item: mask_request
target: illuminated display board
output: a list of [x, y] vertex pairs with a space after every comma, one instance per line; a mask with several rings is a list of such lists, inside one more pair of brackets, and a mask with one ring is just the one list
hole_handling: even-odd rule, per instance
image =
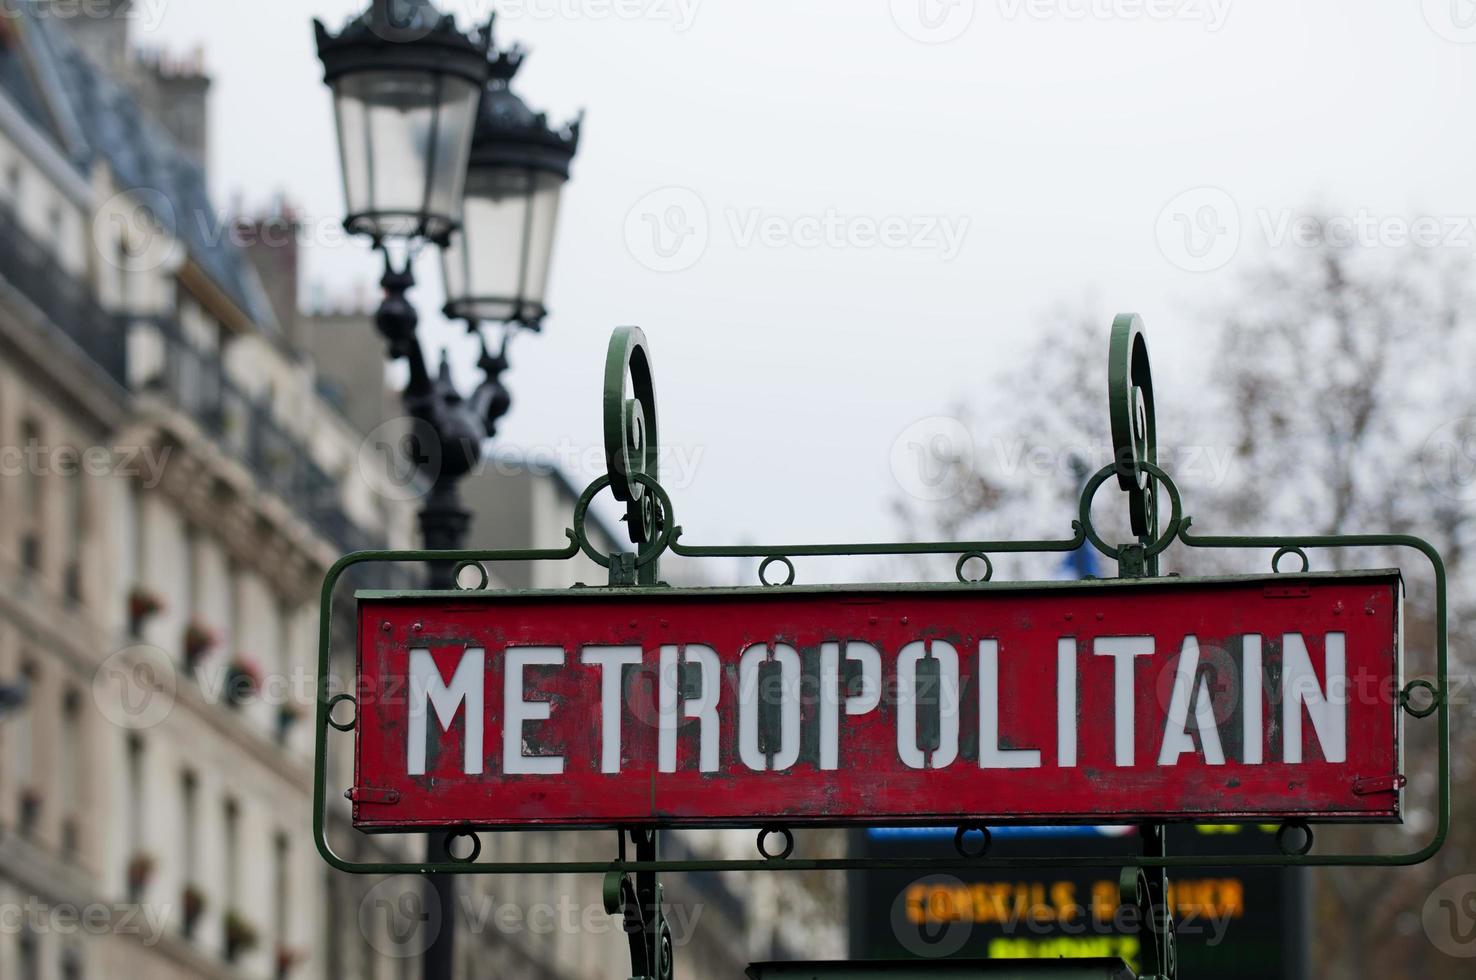
[[[869, 959], [903, 957], [929, 958], [1120, 957], [1135, 965], [1140, 951], [1127, 914], [1119, 911], [1117, 875], [1111, 868], [1065, 869], [964, 869], [954, 872], [920, 874], [904, 870], [852, 875], [850, 895], [853, 957]], [[1205, 868], [1173, 870], [1168, 898], [1177, 924], [1181, 974], [1204, 980], [1247, 977], [1301, 979], [1300, 952], [1290, 918], [1302, 914], [1302, 873], [1275, 868]], [[996, 828], [990, 853], [996, 855], [1122, 855], [1126, 865], [1141, 846], [1135, 828], [1127, 827]], [[1275, 853], [1274, 826], [1170, 826], [1169, 853]], [[874, 830], [854, 834], [854, 845], [864, 856], [933, 858], [953, 855], [952, 831]]]

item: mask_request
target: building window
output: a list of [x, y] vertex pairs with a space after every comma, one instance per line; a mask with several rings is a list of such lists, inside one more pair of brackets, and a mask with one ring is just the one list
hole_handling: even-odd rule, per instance
[[80, 770], [81, 714], [81, 694], [75, 689], [68, 689], [62, 700], [61, 725], [58, 749], [58, 771], [60, 811], [62, 819], [62, 850], [67, 857], [74, 857], [79, 849], [82, 774]]
[[291, 918], [290, 859], [290, 845], [288, 835], [279, 832], [274, 838], [273, 865], [273, 886], [272, 933], [275, 939], [274, 956], [279, 974], [284, 975], [290, 971], [298, 955], [290, 944], [288, 931]]
[[85, 476], [82, 469], [80, 450], [70, 449], [72, 471], [64, 476], [65, 511], [64, 530], [67, 542], [64, 575], [64, 591], [66, 599], [71, 602], [79, 602], [82, 598], [82, 572], [84, 557], [84, 544], [88, 522]]
[[39, 668], [34, 661], [24, 660], [20, 671], [30, 695], [27, 702], [12, 719], [7, 721], [15, 753], [15, 772], [20, 794], [19, 803], [18, 827], [21, 835], [31, 835], [39, 821], [42, 800], [40, 789], [35, 780], [34, 700], [39, 678]]
[[125, 528], [124, 561], [125, 580], [132, 586], [141, 582], [143, 577], [144, 506], [142, 494], [138, 486], [130, 481], [127, 485], [127, 516]]
[[42, 564], [42, 533], [44, 521], [44, 489], [41, 483], [41, 475], [37, 464], [42, 448], [42, 439], [40, 425], [32, 417], [22, 420], [21, 435], [26, 470], [22, 482], [22, 496], [20, 512], [22, 531], [21, 558], [24, 571], [33, 574], [39, 572]]
[[180, 853], [183, 884], [182, 905], [182, 930], [187, 939], [192, 937], [204, 904], [204, 896], [197, 879], [199, 832], [198, 809], [198, 780], [193, 772], [186, 770], [181, 774], [180, 787], [181, 816]]
[[76, 946], [69, 946], [63, 951], [60, 969], [62, 980], [82, 980], [84, 974], [83, 969], [83, 957], [81, 951]]
[[239, 807], [234, 799], [227, 799], [224, 805], [225, 851], [225, 868], [224, 891], [225, 899], [224, 946], [223, 955], [227, 962], [234, 962], [243, 954], [256, 946], [258, 939], [255, 925], [246, 918], [241, 906], [240, 823]]
[[40, 964], [39, 945], [37, 936], [28, 928], [20, 934], [18, 942], [18, 974], [19, 980], [40, 980]]
[[128, 855], [126, 874], [128, 893], [131, 901], [140, 902], [152, 875], [154, 859], [144, 850], [144, 820], [143, 809], [146, 792], [145, 743], [137, 733], [129, 735], [126, 745], [125, 793], [126, 799], [124, 816]]
[[200, 585], [199, 546], [199, 530], [192, 524], [187, 524], [184, 532], [180, 567], [184, 570], [181, 609], [186, 627], [181, 636], [181, 643], [187, 648], [183, 650], [184, 660], [187, 665], [192, 661], [188, 646], [188, 633], [191, 627], [200, 621], [201, 590]]
[[285, 745], [301, 709], [294, 699], [296, 685], [292, 682], [294, 661], [294, 607], [284, 599], [277, 604], [278, 631], [277, 650], [273, 663], [277, 678], [267, 690], [276, 702], [276, 737], [279, 744]]
[[224, 637], [229, 646], [227, 652], [230, 658], [234, 659], [241, 651], [242, 604], [241, 599], [242, 577], [238, 563], [232, 559], [227, 562], [226, 583], [226, 618]]

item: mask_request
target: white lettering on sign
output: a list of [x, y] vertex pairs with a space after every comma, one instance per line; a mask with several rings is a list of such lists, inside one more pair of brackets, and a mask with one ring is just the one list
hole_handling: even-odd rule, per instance
[[1261, 764], [1263, 760], [1262, 701], [1263, 693], [1262, 638], [1257, 634], [1246, 634], [1242, 641], [1241, 689], [1243, 735], [1242, 762], [1246, 764]]
[[1283, 638], [1283, 759], [1289, 763], [1301, 763], [1303, 756], [1302, 724], [1303, 706], [1311, 719], [1325, 758], [1328, 762], [1346, 762], [1346, 720], [1348, 697], [1345, 668], [1345, 637], [1343, 633], [1328, 633], [1325, 639], [1325, 660], [1326, 690], [1320, 688], [1303, 636], [1289, 632]]
[[513, 647], [506, 650], [504, 685], [503, 769], [506, 774], [559, 775], [564, 771], [564, 757], [553, 755], [529, 755], [525, 750], [525, 726], [528, 722], [547, 720], [552, 712], [550, 702], [525, 700], [524, 668], [528, 666], [563, 666], [566, 652], [560, 647]]
[[876, 648], [867, 643], [851, 641], [845, 644], [845, 659], [858, 665], [858, 693], [841, 697], [840, 660], [841, 643], [827, 642], [821, 645], [820, 688], [820, 770], [833, 771], [839, 767], [839, 708], [843, 700], [846, 717], [853, 717], [871, 712], [881, 703], [881, 655]]
[[1194, 705], [1195, 721], [1205, 762], [1212, 765], [1225, 765], [1225, 757], [1218, 733], [1211, 696], [1199, 673], [1200, 654], [1197, 638], [1190, 634], [1185, 639], [1177, 664], [1168, 715], [1158, 762], [1160, 766], [1175, 765], [1181, 754], [1195, 751], [1195, 745], [1187, 730], [1191, 698]]
[[1077, 689], [1076, 680], [1078, 644], [1074, 637], [1063, 637], [1058, 640], [1057, 711], [1057, 765], [1067, 768], [1076, 767], [1077, 737]]
[[623, 667], [640, 665], [642, 658], [642, 649], [638, 646], [611, 646], [607, 647], [585, 647], [581, 653], [580, 662], [587, 666], [597, 666], [601, 672], [601, 771], [605, 773], [619, 773], [621, 768]]
[[[897, 749], [902, 762], [912, 769], [945, 768], [957, 758], [959, 731], [959, 672], [958, 653], [952, 645], [943, 641], [918, 642], [905, 645], [899, 654], [897, 663], [898, 693]], [[918, 667], [924, 659], [937, 661], [938, 667], [938, 685], [929, 700], [937, 703], [939, 720], [938, 746], [931, 754], [931, 761], [918, 743], [917, 719], [918, 697]]]
[[[801, 665], [798, 653], [792, 646], [778, 643], [772, 645], [756, 644], [747, 648], [740, 658], [740, 698], [739, 743], [741, 759], [748, 768], [755, 771], [788, 769], [798, 761], [800, 749], [801, 681]], [[773, 703], [772, 691], [761, 689], [761, 667], [768, 660], [771, 648], [773, 659], [780, 667], [779, 712], [780, 746], [771, 756], [762, 751], [759, 742], [759, 702]]]
[[[819, 645], [817, 674], [807, 678], [796, 646], [780, 642], [750, 644], [740, 651], [736, 668], [737, 755], [743, 766], [755, 772], [786, 771], [800, 761], [803, 725], [819, 725], [812, 737], [820, 771], [839, 769], [847, 720], [877, 712], [883, 700], [883, 652], [867, 642], [837, 639]], [[895, 659], [896, 756], [910, 770], [939, 770], [957, 762], [963, 742], [963, 653], [944, 639], [924, 639], [903, 644]], [[1326, 763], [1346, 763], [1349, 697], [1345, 633], [1323, 633], [1320, 672], [1302, 633], [1281, 635], [1280, 762], [1300, 765], [1313, 739]], [[675, 774], [681, 765], [678, 734], [686, 722], [696, 722], [696, 758], [685, 763], [707, 774], [721, 769], [725, 668], [715, 647], [693, 642], [664, 644], [656, 652], [657, 771]], [[426, 647], [408, 650], [407, 773], [426, 775], [432, 712], [440, 734], [450, 733], [460, 716], [463, 733], [462, 773], [483, 773], [487, 654], [481, 646], [463, 649], [448, 680]], [[512, 775], [559, 775], [566, 771], [566, 759], [539, 747], [539, 727], [551, 718], [555, 703], [537, 697], [526, 668], [564, 668], [568, 651], [558, 646], [507, 647], [502, 656], [501, 772]], [[1199, 637], [1185, 635], [1176, 656], [1156, 766], [1178, 767], [1187, 753], [1214, 767], [1228, 764]], [[1031, 769], [1043, 766], [1043, 752], [1006, 730], [999, 640], [979, 640], [971, 673], [977, 688], [977, 765], [983, 769]], [[577, 663], [599, 675], [598, 772], [614, 775], [622, 772], [626, 714], [626, 672], [647, 667], [646, 653], [636, 645], [591, 645], [578, 648]], [[1155, 638], [1147, 635], [1095, 636], [1090, 653], [1110, 660], [1112, 701], [1112, 753], [1116, 767], [1136, 766], [1138, 659], [1155, 655]], [[1238, 707], [1242, 729], [1239, 765], [1265, 764], [1264, 636], [1241, 635]], [[1059, 637], [1055, 643], [1056, 767], [1078, 766], [1082, 681], [1077, 637]], [[918, 733], [924, 710], [936, 721], [936, 744], [926, 748]], [[1030, 653], [1014, 646], [1007, 655], [1024, 658]], [[802, 707], [811, 693], [812, 713]]]
[[433, 706], [441, 729], [449, 730], [460, 707], [464, 705], [464, 752], [463, 771], [467, 774], [483, 773], [483, 694], [485, 655], [483, 648], [466, 648], [448, 686], [445, 682], [428, 649], [416, 648], [409, 652], [408, 679], [410, 692], [408, 725], [407, 770], [410, 775], [424, 775], [426, 771], [427, 731], [427, 702]]
[[659, 697], [658, 713], [659, 723], [659, 771], [669, 773], [677, 772], [677, 738], [680, 665], [696, 663], [701, 673], [701, 694], [695, 699], [684, 699], [681, 714], [687, 719], [699, 719], [699, 769], [703, 772], [716, 772], [719, 764], [718, 724], [717, 710], [720, 696], [720, 662], [715, 649], [699, 644], [688, 644], [684, 646], [665, 645], [660, 652]]
[[1040, 751], [1035, 749], [1017, 749], [1005, 750], [1000, 747], [999, 714], [999, 687], [998, 640], [981, 640], [979, 646], [980, 735], [979, 764], [982, 768], [1038, 768], [1041, 764]]
[[1135, 759], [1135, 718], [1136, 712], [1134, 674], [1134, 661], [1136, 657], [1153, 655], [1155, 647], [1153, 636], [1113, 636], [1096, 638], [1093, 654], [1113, 657], [1115, 662], [1114, 685], [1115, 730], [1114, 739], [1116, 765], [1120, 767], [1133, 766]]

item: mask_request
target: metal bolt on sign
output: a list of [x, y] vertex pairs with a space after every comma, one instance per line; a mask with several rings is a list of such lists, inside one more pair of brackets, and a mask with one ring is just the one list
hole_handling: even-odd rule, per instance
[[[1087, 480], [1068, 534], [1058, 539], [718, 546], [688, 544], [661, 480], [650, 345], [638, 327], [617, 328], [608, 348], [602, 398], [607, 471], [579, 495], [564, 547], [553, 549], [355, 552], [336, 561], [321, 591], [314, 823], [316, 847], [330, 866], [355, 874], [602, 874], [607, 912], [624, 916], [634, 977], [669, 980], [674, 960], [657, 875], [699, 871], [1120, 867], [1122, 858], [992, 855], [988, 826], [1015, 823], [1138, 823], [1143, 853], [1121, 872], [1121, 904], [1137, 911], [1142, 977], [1177, 977], [1167, 872], [1194, 866], [1407, 866], [1428, 860], [1443, 846], [1451, 824], [1445, 567], [1435, 547], [1413, 535], [1198, 535], [1172, 476], [1159, 466], [1153, 382], [1142, 320], [1124, 313], [1111, 324], [1107, 396], [1114, 460]], [[1400, 747], [1406, 717], [1436, 724], [1438, 785], [1434, 834], [1421, 848], [1399, 853], [1314, 853], [1312, 823], [1399, 822], [1404, 809]], [[370, 562], [432, 562], [477, 571], [475, 588], [357, 593], [360, 622], [356, 694], [330, 690], [330, 614], [335, 586], [349, 567]], [[348, 797], [361, 832], [441, 832], [470, 841], [459, 860], [369, 864], [340, 857], [327, 841], [328, 751], [336, 732], [353, 734], [356, 766]], [[1433, 676], [1404, 678], [1400, 570], [1312, 572], [1308, 549], [1397, 548], [1420, 553], [1434, 571], [1436, 623]], [[796, 826], [954, 826], [956, 855], [925, 859], [796, 857]], [[827, 586], [795, 584], [796, 557], [948, 554], [957, 558], [955, 582]], [[613, 828], [619, 844], [611, 861], [480, 862], [482, 833]], [[1278, 854], [1180, 855], [1166, 852], [1167, 822], [1279, 823]], [[1006, 553], [1070, 553], [1088, 545], [1118, 564], [1118, 577], [1062, 584], [996, 580], [992, 558]], [[567, 561], [582, 553], [609, 570], [608, 586], [565, 590], [491, 590], [487, 564]], [[662, 860], [658, 832], [671, 827], [748, 827], [760, 833], [753, 859]], [[667, 552], [689, 558], [758, 558], [761, 584], [737, 589], [675, 589], [660, 582], [659, 559]], [[1269, 575], [1207, 578], [1160, 576], [1160, 557], [1172, 548], [1274, 551]], [[591, 500], [607, 487], [623, 505], [632, 551], [601, 552], [585, 528]], [[1091, 520], [1096, 491], [1113, 479], [1126, 498], [1132, 541], [1107, 542]], [[1369, 671], [1396, 696], [1376, 705], [1350, 699], [1335, 681]], [[1237, 684], [1202, 683], [1201, 648], [1240, 672]], [[1141, 677], [1165, 677], [1162, 699]]]

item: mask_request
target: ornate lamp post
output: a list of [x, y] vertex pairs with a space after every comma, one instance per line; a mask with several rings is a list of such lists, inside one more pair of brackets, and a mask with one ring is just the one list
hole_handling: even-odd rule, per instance
[[[522, 58], [521, 50], [495, 51], [491, 23], [469, 37], [427, 0], [373, 0], [371, 7], [334, 35], [315, 20], [318, 51], [334, 101], [347, 214], [345, 229], [366, 236], [384, 256], [384, 298], [374, 318], [391, 360], [407, 360], [410, 375], [402, 396], [407, 413], [416, 420], [417, 464], [432, 486], [420, 514], [422, 537], [428, 550], [463, 549], [471, 516], [460, 502], [459, 482], [481, 459], [482, 447], [511, 403], [499, 377], [507, 367], [506, 339], [495, 357], [484, 344], [479, 365], [484, 378], [466, 399], [454, 387], [444, 355], [433, 378], [417, 335], [418, 315], [405, 294], [414, 284], [411, 262], [426, 242], [442, 247], [448, 316], [464, 319], [475, 333], [483, 320], [538, 329], [545, 313], [544, 298], [559, 195], [577, 145], [578, 123], [555, 132], [507, 88]], [[450, 980], [454, 959], [455, 893], [453, 878], [436, 874], [429, 882], [441, 909], [441, 925], [424, 959], [425, 980]], [[431, 588], [454, 587], [452, 565], [438, 561], [429, 568]], [[443, 860], [444, 846], [428, 839], [427, 861]], [[403, 264], [396, 268], [390, 244], [403, 246]]]

